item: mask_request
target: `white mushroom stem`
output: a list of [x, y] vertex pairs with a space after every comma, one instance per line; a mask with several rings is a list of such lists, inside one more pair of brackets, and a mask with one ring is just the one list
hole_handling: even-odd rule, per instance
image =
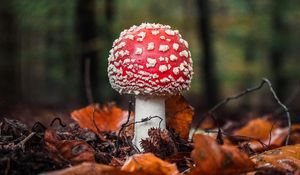
[[[140, 143], [142, 138], [143, 139], [144, 139], [148, 137], [148, 130], [151, 128], [159, 128], [164, 129], [166, 128], [165, 115], [165, 98], [163, 97], [154, 97], [136, 96], [135, 105], [135, 122], [139, 122], [135, 124], [135, 131], [133, 140], [133, 144], [141, 151], [143, 150]], [[146, 118], [150, 119], [148, 118], [152, 117], [150, 120], [142, 121]], [[159, 117], [154, 117], [157, 116]]]

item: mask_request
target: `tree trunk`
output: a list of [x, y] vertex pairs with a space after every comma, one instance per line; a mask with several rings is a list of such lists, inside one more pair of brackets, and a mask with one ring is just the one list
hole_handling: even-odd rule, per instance
[[17, 35], [16, 37], [17, 30], [17, 26], [14, 12], [13, 7], [10, 0], [1, 0], [0, 3], [0, 112], [8, 111], [10, 107], [20, 99], [19, 78], [18, 74], [19, 68], [19, 63], [17, 57]]
[[[106, 27], [105, 25], [106, 33], [106, 42], [109, 49], [112, 45], [113, 41], [113, 23], [115, 18], [116, 12], [116, 1], [114, 0], [105, 0], [105, 9]], [[109, 93], [110, 97], [108, 98], [113, 98], [113, 100], [118, 102], [121, 100], [120, 95], [118, 92], [111, 89], [110, 85], [108, 85], [108, 88], [111, 93]], [[107, 72], [105, 72], [105, 79], [107, 82]], [[105, 66], [107, 66], [107, 58], [105, 61]]]
[[80, 79], [79, 86], [80, 94], [83, 104], [92, 103], [94, 102], [94, 96], [98, 90], [99, 86], [98, 81], [98, 73], [97, 68], [98, 64], [97, 55], [98, 57], [97, 49], [94, 44], [97, 38], [97, 31], [95, 15], [95, 10], [96, 4], [95, 0], [78, 0], [76, 8], [76, 30], [79, 40], [79, 45], [81, 54], [80, 55]]
[[275, 0], [273, 1], [272, 2], [271, 21], [272, 35], [272, 41], [270, 49], [270, 55], [271, 71], [274, 78], [273, 83], [277, 93], [280, 98], [283, 98], [284, 94], [286, 90], [286, 84], [287, 82], [283, 72], [284, 56], [286, 51], [287, 43], [285, 43], [285, 39], [287, 39], [287, 34], [286, 30], [287, 26], [284, 22], [284, 16], [283, 18], [284, 13], [285, 3], [287, 3], [280, 0]]
[[209, 0], [198, 0], [197, 3], [198, 11], [199, 19], [198, 17], [199, 39], [202, 43], [203, 57], [202, 64], [200, 64], [201, 68], [203, 71], [204, 82], [204, 86], [206, 97], [206, 101], [209, 108], [217, 102], [218, 92], [218, 86], [215, 69], [215, 60], [213, 51], [212, 40], [212, 36], [210, 13], [210, 9]]

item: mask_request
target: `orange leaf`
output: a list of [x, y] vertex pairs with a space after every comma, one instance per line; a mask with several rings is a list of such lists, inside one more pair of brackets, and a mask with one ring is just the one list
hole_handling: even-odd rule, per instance
[[194, 110], [193, 109], [184, 98], [183, 96], [172, 96], [166, 100], [166, 122], [168, 127], [175, 129], [175, 130], [182, 138], [187, 139], [188, 137], [189, 132], [191, 123], [192, 122], [192, 118], [194, 114]]
[[120, 170], [111, 166], [100, 164], [84, 162], [82, 164], [68, 168], [61, 170], [51, 172], [47, 173], [43, 173], [43, 174], [48, 175], [94, 175], [98, 174], [105, 175], [126, 175], [131, 174], [133, 173], [123, 172]]
[[52, 129], [48, 129], [45, 131], [44, 140], [46, 149], [47, 149], [51, 156], [54, 160], [59, 162], [69, 160], [72, 164], [76, 164], [87, 161], [93, 162], [95, 161], [94, 156], [94, 151], [92, 147], [84, 141], [74, 140], [60, 140], [60, 139]]
[[[272, 123], [265, 118], [257, 118], [259, 119], [254, 119], [248, 122], [245, 126], [238, 130], [234, 133], [235, 135], [244, 136], [250, 137], [262, 140], [270, 138], [269, 137], [269, 132], [270, 132], [272, 127]], [[276, 128], [276, 126], [273, 127]]]
[[243, 153], [233, 146], [224, 145], [222, 146], [217, 144], [215, 140], [209, 136], [199, 134], [195, 134], [193, 138], [195, 145], [195, 147], [191, 154], [191, 158], [195, 161], [196, 167], [191, 170], [191, 175], [202, 174], [210, 175], [211, 174], [235, 174], [248, 171], [253, 169], [253, 162], [249, 159], [247, 155]]
[[98, 129], [100, 132], [107, 131], [118, 132], [121, 127], [122, 124], [126, 122], [127, 118], [128, 112], [121, 109], [114, 104], [109, 104], [101, 107], [98, 105], [90, 105], [84, 108], [77, 110], [73, 111], [71, 114], [72, 118], [83, 128], [88, 128], [92, 130], [94, 132], [99, 134]]
[[155, 155], [151, 153], [147, 153], [145, 154], [137, 154], [130, 157], [125, 163], [121, 169], [124, 171], [131, 172], [141, 172], [145, 173], [149, 175], [174, 175], [179, 174], [179, 173], [175, 164], [172, 164], [164, 161], [155, 156]]
[[[236, 135], [249, 137], [261, 140], [264, 144], [268, 145], [270, 141], [269, 149], [270, 148], [277, 148], [281, 146], [284, 142], [288, 134], [288, 129], [286, 128], [279, 128], [279, 126], [274, 124], [273, 129], [272, 129], [272, 125], [273, 125], [270, 121], [264, 118], [258, 118], [260, 119], [255, 119], [248, 122], [248, 124], [239, 130], [234, 133]], [[297, 143], [297, 139], [300, 141], [299, 137], [297, 138], [299, 127], [300, 129], [300, 125], [293, 125], [292, 128], [292, 133], [291, 138], [293, 139], [292, 141]], [[256, 151], [262, 151], [265, 149], [264, 148], [260, 142], [256, 141], [251, 141], [250, 144], [251, 149], [255, 150]], [[270, 138], [270, 131], [271, 133], [271, 141]]]
[[291, 145], [282, 147], [264, 152], [258, 155], [256, 155], [251, 158], [254, 163], [255, 163], [257, 167], [265, 167], [269, 168], [272, 167], [277, 168], [283, 170], [293, 172], [300, 168], [300, 144], [295, 144], [297, 145]]

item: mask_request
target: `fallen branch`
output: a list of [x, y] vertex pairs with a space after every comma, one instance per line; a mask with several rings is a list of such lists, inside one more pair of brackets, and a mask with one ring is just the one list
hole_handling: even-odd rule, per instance
[[5, 145], [0, 145], [0, 149], [9, 150], [16, 151], [14, 150], [22, 149], [23, 152], [25, 152], [25, 147], [26, 141], [27, 143], [29, 139], [30, 140], [36, 133], [37, 132], [32, 132], [27, 136], [23, 139], [23, 140], [16, 144], [12, 143], [9, 143]]
[[[116, 143], [116, 149], [118, 152], [119, 148], [119, 144], [120, 140], [119, 139], [121, 138], [121, 134], [127, 126], [130, 120], [130, 119], [132, 108], [133, 105], [131, 104], [133, 103], [132, 100], [133, 99], [131, 99], [128, 104], [128, 113], [127, 120], [122, 124], [117, 136], [117, 140], [118, 139]], [[127, 145], [128, 143], [131, 147], [133, 145], [131, 144], [127, 141], [127, 140], [126, 138]], [[133, 147], [134, 149], [136, 148], [134, 147]]]
[[[263, 78], [261, 82], [258, 86], [252, 88], [248, 88], [240, 93], [234, 96], [228, 97], [224, 99], [217, 104], [209, 110], [205, 116], [210, 115], [208, 116], [212, 116], [214, 112], [218, 110], [218, 109], [226, 104], [231, 101], [239, 98], [249, 93], [256, 91], [260, 89], [266, 84], [268, 85], [270, 92], [271, 90], [272, 95], [275, 100], [281, 107], [286, 114], [288, 125], [288, 134], [285, 143], [285, 145], [288, 145], [290, 136], [291, 134], [291, 121], [290, 114], [288, 109], [279, 99], [276, 93], [273, 88], [271, 83], [267, 78]], [[193, 133], [195, 132], [194, 130]]]
[[62, 127], [66, 127], [66, 124], [62, 122], [61, 118], [57, 117], [53, 119], [50, 124], [50, 127], [52, 127], [56, 121], [58, 121], [60, 126]]

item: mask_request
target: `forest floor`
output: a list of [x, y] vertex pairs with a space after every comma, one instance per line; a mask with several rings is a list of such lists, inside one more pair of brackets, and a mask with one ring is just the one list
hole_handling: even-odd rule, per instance
[[295, 174], [300, 175], [300, 125], [295, 122], [291, 122], [289, 110], [278, 99], [274, 91], [273, 96], [278, 105], [282, 108], [274, 113], [261, 116], [246, 115], [235, 121], [227, 120], [220, 114], [216, 115], [216, 110], [231, 100], [249, 92], [249, 89], [236, 96], [226, 98], [202, 116], [201, 122], [193, 127], [191, 136], [191, 127], [193, 120], [194, 110], [182, 96], [173, 96], [166, 100], [166, 119], [167, 129], [153, 128], [148, 131], [149, 137], [141, 142], [144, 151], [138, 150], [131, 142], [134, 135], [134, 123], [139, 122], [146, 122], [154, 118], [150, 116], [141, 121], [134, 121], [133, 104], [129, 103], [129, 109], [125, 111], [112, 102], [104, 105], [94, 104], [75, 110], [69, 115], [53, 115], [50, 121], [38, 121], [30, 128], [21, 120], [6, 118], [0, 119], [0, 174], [53, 174], [57, 175], [86, 174], [106, 174], [111, 175], [136, 174], [140, 175], [207, 174], [227, 174], [268, 175]]

